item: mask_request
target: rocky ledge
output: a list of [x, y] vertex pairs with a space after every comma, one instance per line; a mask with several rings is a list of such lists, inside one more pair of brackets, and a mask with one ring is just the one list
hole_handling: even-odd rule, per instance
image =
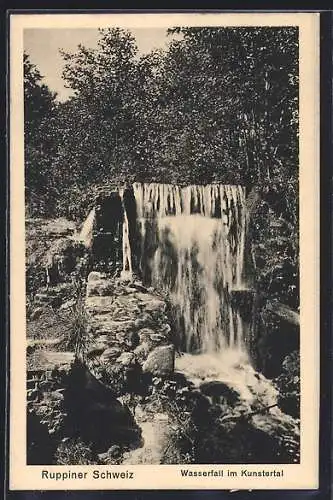
[[119, 279], [111, 279], [99, 272], [91, 272], [88, 277], [86, 293], [86, 305], [88, 328], [88, 337], [86, 349], [86, 358], [88, 366], [94, 375], [108, 385], [118, 395], [128, 392], [136, 392], [140, 390], [142, 378], [147, 374], [158, 376], [168, 376], [173, 372], [174, 368], [175, 349], [172, 340], [172, 332], [168, 321], [166, 301], [154, 290], [145, 288], [140, 281], [127, 281]]

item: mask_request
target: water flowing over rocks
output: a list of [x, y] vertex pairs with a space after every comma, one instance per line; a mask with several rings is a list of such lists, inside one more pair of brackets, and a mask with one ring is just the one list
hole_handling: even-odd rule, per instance
[[243, 268], [246, 224], [245, 203], [245, 190], [240, 186], [217, 185], [178, 187], [180, 186], [153, 184], [137, 184], [133, 186], [134, 197], [136, 201], [139, 238], [141, 245], [139, 252], [143, 278], [155, 287], [168, 292], [178, 322], [177, 329], [182, 337], [181, 342], [183, 350], [190, 352], [196, 351], [216, 351], [230, 345], [241, 348], [245, 341], [242, 321], [238, 310], [231, 304], [230, 291], [234, 288], [238, 289], [244, 287], [242, 274]]
[[[257, 337], [256, 317], [264, 310], [268, 319], [278, 314], [282, 327], [291, 320], [293, 334], [287, 348], [279, 348], [278, 363], [272, 372], [274, 377], [286, 355], [297, 346], [298, 315], [281, 304], [275, 309], [248, 286], [245, 270], [248, 216], [245, 188], [231, 185], [181, 186], [138, 183], [100, 198], [89, 214], [81, 229], [67, 246], [63, 243], [61, 249], [74, 248], [87, 259], [80, 272], [84, 290], [80, 345], [76, 341], [74, 352], [53, 352], [64, 339], [30, 340], [28, 350], [38, 373], [36, 385], [28, 388], [30, 428], [34, 437], [40, 425], [40, 432], [61, 439], [80, 439], [92, 446], [95, 463], [111, 464], [164, 463], [291, 463], [299, 461], [299, 424], [296, 406], [288, 416], [278, 407], [282, 400], [276, 388], [286, 383], [281, 376], [276, 386], [254, 367], [255, 354], [264, 359], [262, 366], [269, 365], [273, 335], [277, 344], [281, 341], [275, 332]], [[66, 301], [59, 300], [58, 308], [73, 311], [78, 303], [66, 296]], [[58, 285], [55, 280], [51, 289], [40, 292], [47, 303]], [[68, 274], [79, 269], [76, 257], [63, 272]], [[38, 323], [43, 307], [30, 319]], [[51, 259], [59, 271], [58, 259]], [[293, 387], [288, 386], [289, 394], [293, 398]], [[290, 362], [285, 364], [285, 378]]]

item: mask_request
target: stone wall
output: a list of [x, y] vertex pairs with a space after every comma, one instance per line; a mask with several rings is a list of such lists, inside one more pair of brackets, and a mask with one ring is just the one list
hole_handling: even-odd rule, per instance
[[146, 374], [165, 376], [170, 375], [174, 369], [174, 362], [175, 350], [172, 340], [172, 332], [168, 321], [166, 301], [152, 289], [147, 289], [138, 281], [133, 280], [128, 282], [118, 279], [111, 279], [99, 272], [91, 272], [88, 278], [86, 294], [86, 308], [88, 316], [88, 344], [86, 350], [86, 357], [87, 363], [92, 372], [118, 394], [140, 391], [142, 379]]

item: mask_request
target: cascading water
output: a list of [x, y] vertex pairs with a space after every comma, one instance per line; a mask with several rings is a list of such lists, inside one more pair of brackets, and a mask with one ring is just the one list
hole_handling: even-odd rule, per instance
[[[222, 406], [223, 418], [236, 421], [245, 413], [254, 428], [276, 437], [284, 444], [286, 437], [296, 443], [299, 438], [299, 422], [284, 413], [277, 407], [277, 391], [273, 384], [253, 368], [247, 352], [246, 332], [242, 317], [232, 298], [234, 291], [242, 291], [246, 288], [243, 277], [246, 219], [245, 190], [241, 186], [223, 185], [190, 186], [184, 187], [162, 184], [146, 184], [134, 183], [133, 190], [121, 189], [117, 194], [122, 209], [117, 211], [117, 219], [122, 225], [122, 252], [123, 262], [122, 279], [131, 279], [133, 270], [140, 268], [144, 282], [167, 293], [173, 308], [177, 329], [181, 336], [180, 348], [182, 355], [177, 357], [175, 363], [176, 370], [180, 371], [201, 391], [207, 384], [219, 382], [234, 389], [240, 395], [237, 404], [228, 408]], [[89, 215], [78, 237], [87, 246], [91, 245], [95, 220], [94, 209]]]
[[151, 285], [169, 292], [172, 303], [177, 311], [179, 325], [184, 333], [183, 346], [185, 351], [215, 353], [229, 348], [244, 351], [243, 325], [239, 313], [232, 305], [230, 295], [232, 289], [242, 287], [242, 277], [246, 222], [245, 213], [245, 191], [241, 186], [215, 185], [181, 187], [163, 184], [137, 184], [133, 185], [138, 217], [141, 230], [142, 252], [142, 265], [148, 267]]
[[244, 289], [243, 274], [246, 220], [245, 190], [242, 186], [222, 185], [190, 186], [182, 188], [178, 186], [162, 184], [137, 184], [133, 186], [141, 238], [141, 268], [147, 281], [156, 288], [165, 290], [168, 294], [176, 312], [179, 330], [183, 332], [182, 349], [184, 353], [176, 359], [176, 369], [180, 371], [199, 388], [205, 383], [220, 381], [234, 389], [239, 395], [239, 404], [223, 417], [237, 420], [242, 412], [252, 416], [251, 421], [254, 428], [275, 436], [284, 443], [291, 439], [297, 443], [299, 432], [298, 423], [290, 416], [283, 413], [277, 406], [277, 391], [271, 382], [253, 368], [247, 352], [244, 326], [240, 313], [231, 300], [231, 291]]

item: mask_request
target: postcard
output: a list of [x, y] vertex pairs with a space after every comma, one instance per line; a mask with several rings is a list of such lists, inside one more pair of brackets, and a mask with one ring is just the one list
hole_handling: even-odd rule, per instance
[[10, 16], [10, 382], [9, 484], [10, 490], [318, 489], [319, 426], [319, 13], [268, 13], [183, 13], [55, 12], [21, 13], [13, 11]]

